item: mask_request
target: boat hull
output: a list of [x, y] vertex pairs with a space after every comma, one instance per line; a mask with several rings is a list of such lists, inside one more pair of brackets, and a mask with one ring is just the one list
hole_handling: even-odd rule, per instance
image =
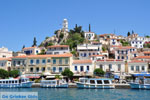
[[68, 88], [68, 84], [57, 85], [53, 85], [45, 84], [40, 86], [43, 88]]
[[83, 88], [88, 89], [114, 89], [116, 87], [113, 85], [109, 85], [111, 84], [107, 85], [99, 85], [91, 84], [87, 84], [77, 83], [77, 87], [80, 88], [81, 88], [85, 89]]
[[150, 84], [142, 84], [134, 83], [130, 83], [130, 87], [133, 89], [150, 89]]
[[14, 84], [0, 84], [0, 88], [30, 88], [32, 86], [32, 82], [28, 82], [26, 83]]

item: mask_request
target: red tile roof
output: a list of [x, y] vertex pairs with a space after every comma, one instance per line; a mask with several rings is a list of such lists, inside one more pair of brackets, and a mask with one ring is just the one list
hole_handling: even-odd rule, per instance
[[150, 54], [150, 51], [145, 51], [142, 53], [146, 54]]
[[23, 48], [23, 50], [36, 48], [36, 46], [32, 47], [27, 47]]
[[131, 49], [136, 47], [126, 46], [120, 46], [122, 47], [118, 47], [118, 49]]
[[150, 59], [150, 56], [139, 56], [134, 59]]
[[132, 60], [128, 63], [146, 63], [146, 62], [138, 60]]
[[22, 56], [18, 56], [12, 58], [40, 58], [53, 57], [71, 57], [73, 55], [70, 53], [64, 53], [64, 54], [50, 55], [34, 55]]
[[99, 61], [124, 61], [122, 60], [111, 59], [107, 59], [105, 60], [96, 60]]
[[0, 58], [0, 61], [6, 60], [11, 61], [11, 57], [7, 58]]
[[52, 45], [54, 46], [49, 46], [46, 48], [51, 48], [64, 47], [69, 47], [69, 45]]
[[88, 59], [89, 60], [75, 60], [74, 59], [73, 64], [83, 64], [88, 63], [92, 63], [92, 60]]

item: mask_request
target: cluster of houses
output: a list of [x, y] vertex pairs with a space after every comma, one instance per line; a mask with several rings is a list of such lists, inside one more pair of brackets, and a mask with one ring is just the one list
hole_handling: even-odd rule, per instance
[[[27, 47], [23, 48], [20, 52], [17, 52], [13, 53], [13, 52], [4, 47], [0, 48], [0, 68], [7, 70], [11, 70], [16, 69], [20, 71], [22, 75], [23, 74], [30, 78], [39, 78], [41, 74], [42, 75], [45, 75], [47, 79], [48, 78], [54, 78], [56, 74], [57, 75], [61, 75], [61, 73], [65, 68], [69, 68], [74, 74], [74, 77], [91, 76], [93, 76], [93, 73], [94, 69], [99, 68], [103, 69], [105, 72], [120, 76], [123, 76], [124, 78], [129, 77], [133, 74], [138, 73], [146, 72], [146, 73], [150, 71], [150, 48], [143, 48], [144, 43], [146, 42], [150, 42], [150, 38], [142, 37], [141, 37], [134, 33], [127, 37], [122, 36], [118, 36], [114, 34], [102, 34], [97, 36], [97, 40], [96, 41], [94, 37], [97, 35], [93, 32], [89, 31], [90, 32], [85, 32], [85, 36], [84, 34], [85, 39], [89, 40], [91, 42], [89, 43], [88, 43], [77, 45], [76, 51], [78, 55], [77, 57], [74, 57], [68, 45], [56, 45], [48, 46], [47, 48], [34, 46], [35, 47]], [[125, 40], [131, 45], [129, 46], [123, 46], [120, 40]], [[45, 54], [43, 55], [39, 55], [39, 54], [43, 49], [45, 50]]]

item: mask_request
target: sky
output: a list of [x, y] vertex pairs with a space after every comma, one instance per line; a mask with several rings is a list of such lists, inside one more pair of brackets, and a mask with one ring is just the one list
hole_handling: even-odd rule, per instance
[[126, 36], [128, 31], [132, 32], [132, 30], [142, 36], [146, 35], [150, 35], [150, 0], [0, 0], [0, 47], [6, 47], [10, 50], [17, 51], [21, 50], [23, 46], [30, 47], [33, 43], [33, 38], [36, 37], [38, 46], [45, 38], [45, 37], [49, 36], [49, 37], [54, 35], [54, 31], [62, 28], [62, 22], [64, 18], [68, 18], [69, 28], [70, 29], [74, 28], [75, 24], [81, 25], [84, 31], [88, 31], [88, 25], [91, 24], [91, 31], [95, 32], [96, 34], [113, 33]]

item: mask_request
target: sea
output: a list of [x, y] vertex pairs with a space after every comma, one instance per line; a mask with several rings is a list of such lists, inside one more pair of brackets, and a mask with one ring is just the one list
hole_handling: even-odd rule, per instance
[[87, 89], [69, 88], [0, 88], [0, 92], [30, 92], [37, 92], [38, 94], [38, 100], [150, 100], [150, 90], [146, 90], [130, 89]]

